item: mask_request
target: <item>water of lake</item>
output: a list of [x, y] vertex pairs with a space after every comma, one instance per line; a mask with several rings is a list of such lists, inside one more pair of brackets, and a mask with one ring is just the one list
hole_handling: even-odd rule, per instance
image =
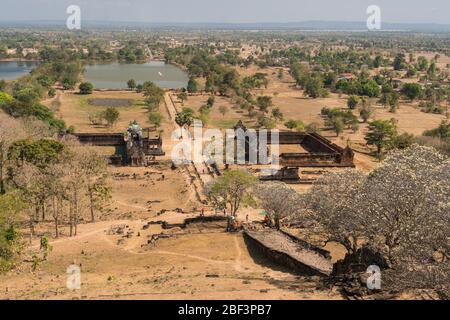
[[32, 61], [0, 61], [0, 80], [2, 79], [8, 81], [15, 80], [21, 77], [30, 73], [32, 69], [38, 65], [38, 62]]
[[94, 84], [95, 88], [102, 89], [122, 89], [127, 88], [127, 80], [134, 79], [138, 84], [147, 81], [151, 81], [163, 88], [172, 89], [182, 88], [187, 86], [188, 78], [187, 74], [179, 68], [173, 65], [157, 61], [154, 61], [142, 64], [127, 64], [117, 63], [99, 64], [87, 65], [84, 76], [85, 80]]

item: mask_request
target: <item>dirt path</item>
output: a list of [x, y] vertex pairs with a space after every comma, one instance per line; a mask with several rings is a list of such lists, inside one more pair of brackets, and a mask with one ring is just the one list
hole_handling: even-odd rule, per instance
[[[187, 258], [220, 265], [227, 265], [234, 268], [235, 271], [239, 273], [245, 272], [249, 272], [242, 267], [242, 255], [243, 255], [241, 247], [239, 243], [239, 237], [236, 233], [233, 237], [234, 246], [236, 253], [234, 261], [231, 262], [218, 260], [209, 259], [196, 255], [185, 253], [181, 253], [164, 250], [153, 250], [141, 252], [136, 251], [141, 248], [142, 242], [142, 237], [133, 237], [127, 241], [126, 245], [118, 248], [134, 255], [151, 255], [155, 254], [162, 255], [169, 255]], [[126, 221], [125, 223], [135, 229], [140, 229], [144, 221]], [[85, 237], [91, 236], [101, 232], [104, 234], [109, 228], [104, 228], [102, 229], [85, 235]], [[114, 242], [110, 241], [106, 236], [104, 239], [114, 246]], [[119, 222], [111, 224], [110, 227], [114, 225], [120, 224], [124, 222], [124, 220]]]
[[[159, 217], [141, 220], [126, 220], [104, 221], [79, 226], [79, 235], [71, 238], [63, 238], [50, 242], [54, 248], [48, 261], [39, 268], [38, 277], [27, 272], [17, 274], [1, 285], [9, 290], [8, 298], [20, 298], [79, 299], [159, 299], [287, 299], [340, 298], [329, 291], [315, 292], [311, 291], [316, 285], [312, 279], [299, 278], [289, 273], [273, 270], [269, 267], [255, 262], [249, 254], [240, 234], [211, 234], [209, 238], [207, 234], [192, 234], [193, 239], [188, 235], [171, 240], [153, 248], [142, 248], [142, 244], [146, 244], [149, 235], [159, 232], [158, 226], [154, 225], [144, 231], [143, 227], [148, 221], [165, 220], [171, 223], [176, 223], [194, 215], [188, 215], [171, 212]], [[72, 261], [83, 264], [83, 292], [70, 292], [65, 289], [65, 270]], [[118, 225], [126, 225], [135, 232], [131, 238], [107, 234], [110, 227]], [[117, 239], [125, 239], [124, 244], [118, 244]], [[85, 252], [80, 256], [81, 251]]]
[[242, 267], [242, 251], [239, 244], [237, 236], [234, 236], [234, 242], [236, 250], [236, 258], [234, 263], [234, 267], [237, 272], [242, 272], [244, 271]]
[[123, 206], [132, 208], [142, 210], [147, 211], [148, 208], [141, 206], [129, 204], [118, 200], [114, 200], [114, 202], [118, 204]]
[[[78, 235], [71, 237], [66, 237], [51, 241], [50, 245], [58, 245], [62, 243], [71, 242], [77, 242], [93, 236], [99, 234], [103, 234], [113, 226], [115, 225], [128, 223], [131, 221], [125, 220], [119, 220], [115, 221], [100, 222], [83, 225], [78, 225]], [[38, 239], [33, 241], [38, 243], [31, 246], [30, 245], [30, 249], [39, 249], [40, 245]], [[90, 229], [94, 229], [87, 232], [81, 231], [86, 225]]]
[[[185, 253], [181, 253], [164, 250], [153, 250], [142, 252], [136, 251], [141, 248], [143, 237], [134, 236], [128, 240], [125, 246], [118, 246], [105, 234], [111, 227], [119, 225], [126, 225], [135, 230], [140, 230], [144, 224], [144, 221], [140, 220], [133, 221], [125, 220], [119, 220], [117, 221], [101, 222], [89, 225], [89, 227], [94, 228], [94, 230], [82, 233], [74, 237], [65, 238], [57, 240], [51, 242], [52, 245], [59, 245], [67, 243], [79, 242], [95, 235], [97, 239], [100, 239], [97, 235], [102, 235], [101, 239], [105, 241], [118, 249], [134, 255], [168, 255], [182, 257], [220, 265], [226, 265], [233, 268], [236, 272], [241, 273], [243, 272], [248, 273], [249, 271], [244, 269], [242, 259], [243, 252], [239, 243], [239, 237], [237, 234], [233, 236], [233, 240], [235, 252], [235, 257], [234, 261], [225, 261], [209, 259], [196, 255]], [[185, 215], [175, 216], [169, 217], [169, 222], [178, 223], [188, 217]], [[155, 221], [160, 219], [160, 217], [155, 217], [149, 221]], [[40, 245], [36, 244], [33, 248], [38, 249]]]

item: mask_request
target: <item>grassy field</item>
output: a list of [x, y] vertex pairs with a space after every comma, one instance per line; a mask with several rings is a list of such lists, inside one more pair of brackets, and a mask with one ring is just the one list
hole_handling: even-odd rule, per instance
[[[147, 110], [143, 101], [142, 95], [137, 93], [136, 92], [95, 92], [90, 95], [81, 95], [70, 93], [66, 93], [62, 94], [60, 99], [61, 103], [58, 114], [61, 118], [65, 120], [68, 126], [74, 126], [77, 132], [107, 132], [116, 131], [120, 132], [125, 130], [131, 121], [136, 120], [144, 126], [148, 125], [147, 116]], [[108, 106], [100, 106], [89, 104], [90, 99], [121, 99], [132, 100], [131, 106], [116, 107], [120, 114], [119, 120], [113, 129], [105, 126], [92, 126], [89, 120], [89, 116], [105, 110]]]

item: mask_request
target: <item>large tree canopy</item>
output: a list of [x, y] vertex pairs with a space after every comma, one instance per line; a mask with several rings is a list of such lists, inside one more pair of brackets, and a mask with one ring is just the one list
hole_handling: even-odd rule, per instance
[[383, 255], [391, 269], [386, 275], [387, 283], [394, 288], [437, 288], [449, 295], [450, 244], [449, 240], [450, 228], [450, 174], [450, 159], [432, 148], [415, 145], [405, 150], [397, 150], [390, 153], [382, 164], [368, 175], [352, 170], [328, 174], [318, 180], [304, 198], [306, 210], [297, 216], [300, 221], [312, 221], [321, 229], [328, 240], [337, 241], [347, 248], [348, 252], [352, 253], [363, 244], [370, 246]]
[[32, 140], [26, 140], [21, 140], [14, 142], [11, 146], [9, 150], [8, 157], [11, 161], [21, 162], [25, 161], [31, 164], [35, 165], [39, 167], [45, 167], [50, 163], [58, 160], [59, 157], [65, 148], [65, 147], [62, 143], [55, 140], [46, 139]]

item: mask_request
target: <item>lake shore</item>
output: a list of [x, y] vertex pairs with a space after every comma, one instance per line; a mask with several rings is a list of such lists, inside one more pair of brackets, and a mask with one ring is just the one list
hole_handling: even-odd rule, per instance
[[108, 91], [118, 91], [127, 89], [127, 81], [133, 79], [138, 83], [143, 83], [146, 81], [151, 81], [165, 89], [180, 89], [186, 87], [188, 82], [188, 75], [184, 70], [173, 64], [168, 64], [163, 61], [154, 61], [141, 64], [121, 63], [117, 62], [89, 64], [85, 65], [85, 72], [83, 75], [83, 81], [91, 82], [95, 86], [97, 90]]
[[20, 58], [0, 58], [0, 62], [41, 62], [41, 60], [39, 59]]

